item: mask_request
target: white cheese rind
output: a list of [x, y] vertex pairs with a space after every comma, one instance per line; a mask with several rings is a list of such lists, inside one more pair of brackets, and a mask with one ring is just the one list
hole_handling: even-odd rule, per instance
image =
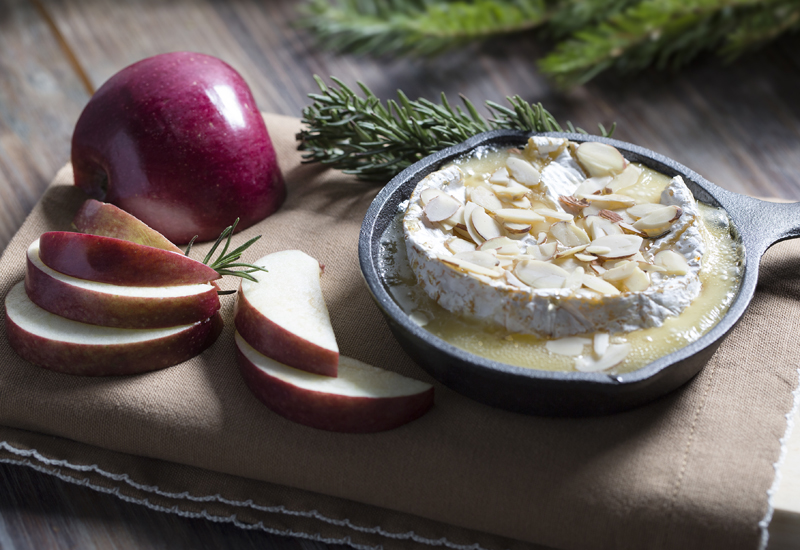
[[[654, 241], [651, 250], [644, 255], [650, 261], [656, 252], [668, 248], [681, 254], [690, 266], [689, 274], [679, 276], [651, 273], [651, 285], [643, 292], [624, 292], [616, 296], [602, 296], [585, 288], [575, 291], [567, 289], [533, 289], [506, 277], [492, 278], [475, 274], [468, 274], [444, 264], [439, 258], [453, 254], [443, 245], [451, 234], [428, 222], [423, 215], [419, 195], [426, 187], [435, 187], [464, 201], [463, 173], [456, 167], [450, 167], [423, 180], [412, 193], [403, 223], [409, 261], [420, 285], [431, 298], [451, 312], [499, 324], [511, 332], [532, 334], [554, 338], [599, 331], [617, 333], [661, 325], [667, 317], [680, 314], [700, 292], [701, 284], [698, 276], [703, 250], [697, 209], [692, 196], [680, 177], [673, 178], [661, 197], [661, 204], [680, 206], [684, 213], [668, 234]], [[567, 160], [557, 163], [553, 162], [542, 171], [543, 183], [550, 188], [548, 173], [558, 174], [554, 181], [559, 194], [571, 193], [581, 181], [577, 178], [567, 183], [564, 173], [573, 171]], [[560, 168], [547, 171], [554, 164]]]

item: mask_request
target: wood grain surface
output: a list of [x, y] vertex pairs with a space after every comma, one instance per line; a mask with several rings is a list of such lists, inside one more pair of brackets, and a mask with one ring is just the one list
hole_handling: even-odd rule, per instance
[[[111, 0], [3, 0], [0, 7], [0, 251], [8, 243], [57, 170], [69, 159], [71, 131], [91, 92], [119, 69], [144, 57], [168, 51], [191, 50], [219, 56], [239, 71], [250, 84], [260, 109], [298, 117], [309, 93], [316, 90], [312, 75], [335, 75], [350, 83], [365, 81], [379, 97], [390, 98], [400, 86], [411, 97], [436, 98], [442, 90], [454, 101], [461, 92], [477, 103], [490, 99], [501, 103], [506, 95], [519, 94], [529, 101], [541, 102], [559, 118], [592, 131], [597, 123], [618, 122], [617, 139], [634, 142], [676, 159], [722, 187], [739, 192], [800, 201], [800, 37], [789, 37], [727, 67], [714, 58], [703, 58], [678, 74], [649, 71], [634, 77], [607, 76], [565, 94], [554, 89], [537, 73], [534, 61], [546, 48], [531, 37], [517, 37], [453, 53], [433, 60], [367, 59], [334, 55], [316, 48], [308, 36], [294, 26], [297, 2], [290, 0], [255, 1], [237, 0], [132, 0], [122, 3]], [[160, 513], [17, 466], [0, 465], [0, 550], [36, 548], [321, 548], [325, 545]], [[798, 538], [782, 534], [796, 528], [798, 514], [779, 512], [774, 526], [789, 525], [771, 544], [772, 549], [798, 547]]]

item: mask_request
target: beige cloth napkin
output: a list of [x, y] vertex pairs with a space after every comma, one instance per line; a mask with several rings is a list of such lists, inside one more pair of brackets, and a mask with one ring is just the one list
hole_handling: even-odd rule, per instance
[[[588, 419], [553, 419], [524, 416], [483, 406], [437, 384], [435, 408], [423, 418], [393, 431], [368, 435], [331, 434], [291, 423], [269, 411], [248, 392], [235, 366], [232, 321], [233, 296], [222, 297], [226, 329], [214, 346], [195, 359], [161, 371], [136, 376], [88, 378], [52, 373], [23, 362], [9, 347], [4, 330], [0, 336], [0, 459], [29, 465], [164, 510], [256, 525], [269, 531], [367, 547], [406, 548], [417, 543], [462, 548], [529, 548], [541, 545], [563, 548], [756, 548], [760, 537], [759, 523], [768, 511], [767, 497], [798, 378], [798, 321], [800, 317], [800, 245], [790, 241], [773, 247], [764, 258], [758, 291], [745, 317], [696, 379], [667, 397], [628, 413]], [[279, 212], [240, 236], [264, 235], [248, 255], [249, 260], [286, 248], [300, 248], [326, 264], [323, 288], [342, 353], [426, 381], [429, 377], [407, 357], [392, 336], [360, 277], [356, 242], [362, 217], [378, 189], [317, 166], [300, 165], [293, 137], [300, 123], [290, 117], [266, 116], [289, 189], [289, 199]], [[84, 196], [72, 185], [69, 167], [62, 170], [0, 259], [0, 296], [23, 277], [26, 246], [46, 230], [65, 230]]]

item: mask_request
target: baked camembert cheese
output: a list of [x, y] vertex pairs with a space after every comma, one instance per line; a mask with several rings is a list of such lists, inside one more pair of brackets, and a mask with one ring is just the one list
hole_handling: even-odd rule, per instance
[[[402, 223], [409, 262], [419, 284], [430, 297], [450, 312], [502, 326], [511, 333], [530, 334], [547, 339], [547, 349], [553, 353], [575, 356], [575, 369], [586, 371], [605, 370], [623, 361], [630, 350], [623, 333], [660, 325], [669, 317], [679, 315], [701, 292], [700, 272], [704, 249], [697, 206], [690, 190], [678, 175], [655, 195], [637, 184], [648, 169], [627, 161], [615, 147], [593, 140], [578, 144], [561, 138], [533, 136], [522, 150], [477, 153], [503, 155], [498, 168], [484, 175], [452, 164], [428, 176], [417, 185], [409, 200]], [[584, 345], [591, 345], [594, 353], [582, 354]]]

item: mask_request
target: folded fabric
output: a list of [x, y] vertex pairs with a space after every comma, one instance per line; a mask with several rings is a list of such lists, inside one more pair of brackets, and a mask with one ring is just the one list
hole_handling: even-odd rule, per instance
[[[800, 243], [789, 241], [774, 246], [763, 259], [759, 287], [747, 313], [698, 376], [678, 391], [634, 411], [597, 418], [559, 419], [525, 416], [480, 405], [436, 383], [436, 405], [425, 417], [393, 431], [366, 435], [331, 433], [296, 425], [272, 413], [248, 392], [235, 363], [232, 315], [235, 296], [221, 297], [226, 328], [214, 346], [192, 360], [164, 370], [136, 376], [93, 378], [57, 374], [26, 363], [11, 350], [4, 330], [0, 335], [0, 460], [24, 464], [167, 511], [256, 525], [268, 531], [366, 547], [446, 546], [456, 548], [529, 548], [541, 545], [562, 548], [756, 548], [763, 533], [759, 523], [768, 513], [768, 494], [798, 379], [798, 326], [800, 318]], [[249, 261], [274, 251], [297, 247], [326, 265], [322, 285], [341, 352], [371, 364], [433, 382], [400, 348], [370, 297], [357, 266], [357, 242], [361, 220], [378, 188], [316, 165], [301, 165], [294, 138], [299, 120], [267, 114], [266, 118], [290, 192], [282, 210], [236, 237], [241, 241], [260, 234], [264, 237], [246, 254]], [[72, 183], [71, 169], [65, 166], [0, 258], [0, 295], [24, 278], [26, 247], [45, 230], [65, 230], [85, 197]], [[222, 288], [235, 289], [238, 282], [226, 279]], [[209, 249], [207, 244], [196, 247], [196, 258]]]

